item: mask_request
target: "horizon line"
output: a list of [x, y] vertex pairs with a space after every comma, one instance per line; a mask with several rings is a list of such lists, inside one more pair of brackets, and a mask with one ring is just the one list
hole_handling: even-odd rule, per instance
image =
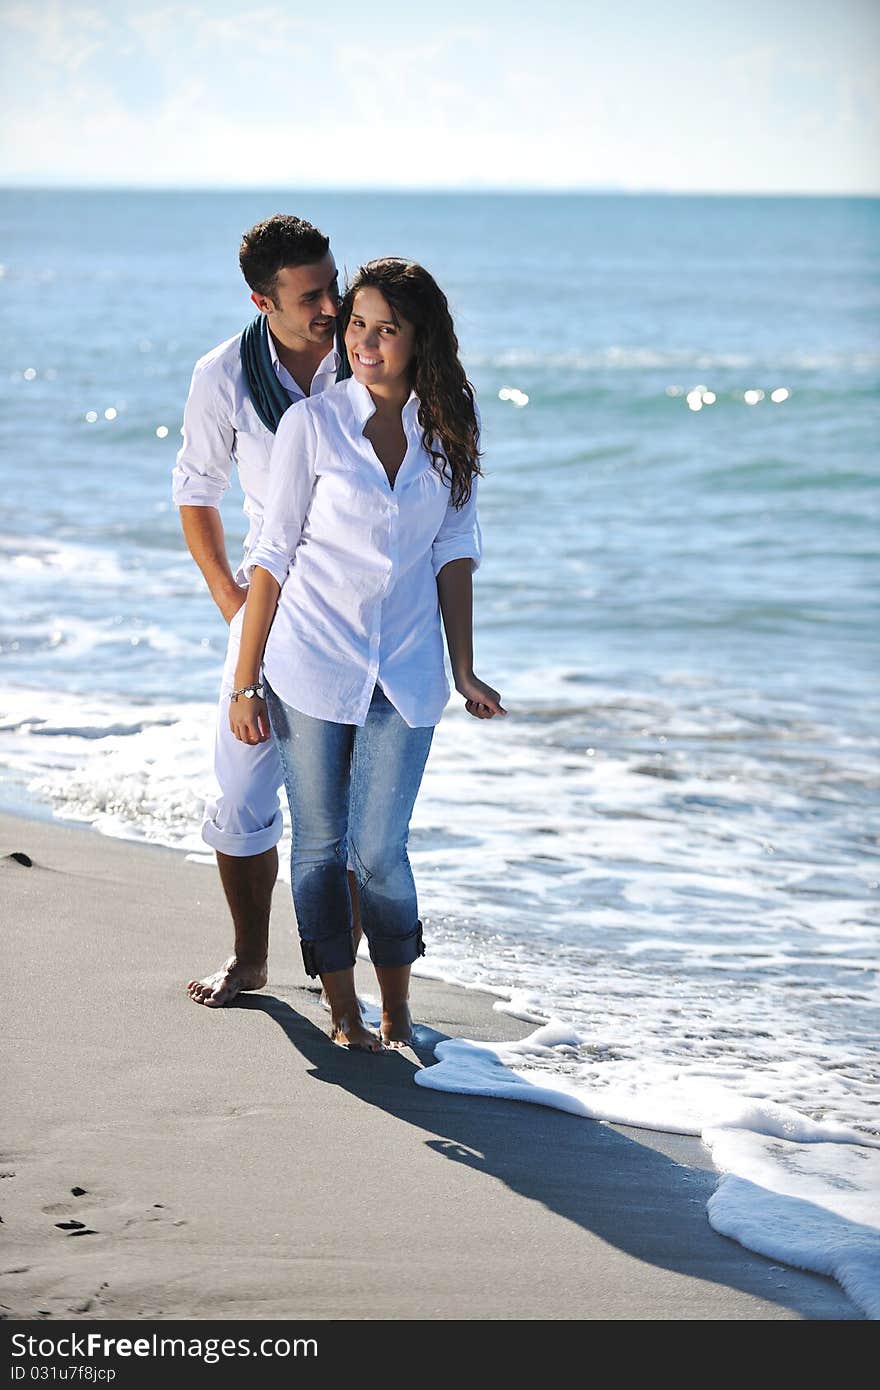
[[538, 186], [488, 187], [463, 186], [459, 187], [416, 188], [363, 186], [287, 185], [142, 184], [118, 183], [95, 184], [60, 182], [3, 182], [0, 176], [0, 193], [32, 192], [47, 193], [65, 193], [222, 194], [235, 195], [260, 194], [361, 195], [410, 197], [477, 196], [568, 197], [587, 196], [699, 198], [859, 199], [880, 200], [880, 190], [825, 191], [821, 190], [676, 189], [657, 187], [626, 188], [612, 185], [579, 186], [552, 188]]

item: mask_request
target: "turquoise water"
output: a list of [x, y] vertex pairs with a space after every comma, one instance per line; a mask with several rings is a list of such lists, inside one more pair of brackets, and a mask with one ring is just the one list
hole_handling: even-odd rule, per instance
[[[424, 260], [448, 293], [483, 414], [487, 476], [481, 492], [486, 559], [478, 581], [478, 672], [504, 691], [512, 716], [503, 728], [479, 728], [452, 706], [441, 727], [414, 826], [413, 849], [430, 936], [428, 966], [521, 998], [536, 1017], [559, 1016], [641, 1069], [698, 1066], [739, 1092], [767, 1094], [807, 1112], [869, 1126], [876, 1078], [877, 730], [877, 584], [880, 205], [876, 200], [799, 199], [14, 192], [2, 196], [2, 437], [3, 465], [0, 745], [4, 804], [35, 803], [118, 832], [198, 848], [198, 806], [210, 776], [210, 726], [225, 632], [182, 545], [168, 490], [192, 362], [250, 317], [236, 258], [239, 232], [271, 211], [295, 210], [328, 230], [340, 265], [391, 252]], [[232, 550], [245, 529], [235, 496], [224, 511]]]
[[[535, 635], [547, 661], [614, 678], [628, 672], [663, 676], [672, 662], [716, 674], [757, 675], [795, 692], [832, 686], [856, 700], [870, 674], [876, 473], [872, 445], [878, 417], [878, 203], [868, 200], [575, 197], [442, 197], [18, 193], [4, 196], [2, 212], [4, 340], [2, 444], [16, 500], [4, 534], [84, 543], [118, 559], [127, 574], [155, 578], [180, 547], [163, 480], [177, 445], [181, 406], [194, 358], [238, 329], [250, 310], [236, 264], [237, 234], [257, 214], [293, 203], [329, 230], [342, 265], [393, 248], [425, 260], [448, 291], [486, 420], [489, 480], [483, 501], [492, 549], [480, 610], [485, 652], [500, 671], [533, 663]], [[127, 629], [153, 621], [193, 638], [207, 624], [204, 606], [178, 604], [189, 585], [169, 575], [144, 598], [134, 582], [109, 611], [86, 583], [66, 588], [69, 615], [100, 625], [121, 616]], [[47, 670], [39, 655], [42, 606], [27, 609], [33, 649], [22, 675], [113, 690], [164, 691], [170, 674], [154, 651], [121, 670], [84, 671], [55, 644]], [[665, 389], [706, 385], [719, 399], [696, 414]], [[785, 404], [743, 405], [744, 390], [790, 389]], [[524, 409], [496, 399], [507, 384], [530, 395]], [[215, 671], [208, 661], [191, 688], [208, 695]], [[22, 474], [40, 478], [35, 489], [15, 486]], [[242, 531], [232, 507], [228, 530]]]

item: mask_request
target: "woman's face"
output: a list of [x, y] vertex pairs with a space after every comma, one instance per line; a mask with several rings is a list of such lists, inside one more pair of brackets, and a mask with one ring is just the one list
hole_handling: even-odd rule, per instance
[[397, 323], [389, 305], [379, 290], [369, 287], [357, 291], [354, 299], [352, 313], [345, 335], [345, 343], [355, 380], [366, 386], [382, 388], [394, 385], [399, 386], [409, 383], [409, 368], [415, 346], [415, 330], [413, 325], [397, 315]]

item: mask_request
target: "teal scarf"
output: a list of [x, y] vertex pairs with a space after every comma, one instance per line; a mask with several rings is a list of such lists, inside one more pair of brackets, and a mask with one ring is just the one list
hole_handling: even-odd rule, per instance
[[[242, 332], [240, 340], [241, 363], [247, 390], [258, 416], [267, 429], [274, 434], [283, 415], [291, 404], [290, 397], [279, 381], [273, 364], [269, 341], [268, 317], [261, 313]], [[337, 381], [351, 377], [351, 370], [341, 337], [337, 334], [336, 347], [340, 360], [336, 376]]]

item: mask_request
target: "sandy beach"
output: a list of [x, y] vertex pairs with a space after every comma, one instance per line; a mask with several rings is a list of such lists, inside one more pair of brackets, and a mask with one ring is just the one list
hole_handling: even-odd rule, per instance
[[[216, 874], [173, 851], [101, 837], [89, 830], [0, 816], [0, 894], [7, 960], [6, 1131], [0, 1186], [3, 1243], [0, 1312], [11, 1319], [859, 1319], [862, 1315], [832, 1280], [773, 1264], [711, 1231], [704, 1207], [716, 1181], [710, 1158], [698, 1140], [598, 1123], [540, 1107], [439, 1093], [413, 1085], [414, 1069], [433, 1064], [433, 1045], [442, 1037], [509, 1038], [532, 1030], [493, 1010], [491, 997], [419, 978], [413, 984], [418, 1051], [367, 1057], [333, 1048], [317, 992], [302, 972], [287, 887], [277, 887], [269, 986], [229, 1009], [207, 1010], [187, 1000], [185, 980], [218, 964], [227, 945], [226, 914]], [[375, 981], [368, 963], [358, 965], [360, 989], [372, 994]]]

